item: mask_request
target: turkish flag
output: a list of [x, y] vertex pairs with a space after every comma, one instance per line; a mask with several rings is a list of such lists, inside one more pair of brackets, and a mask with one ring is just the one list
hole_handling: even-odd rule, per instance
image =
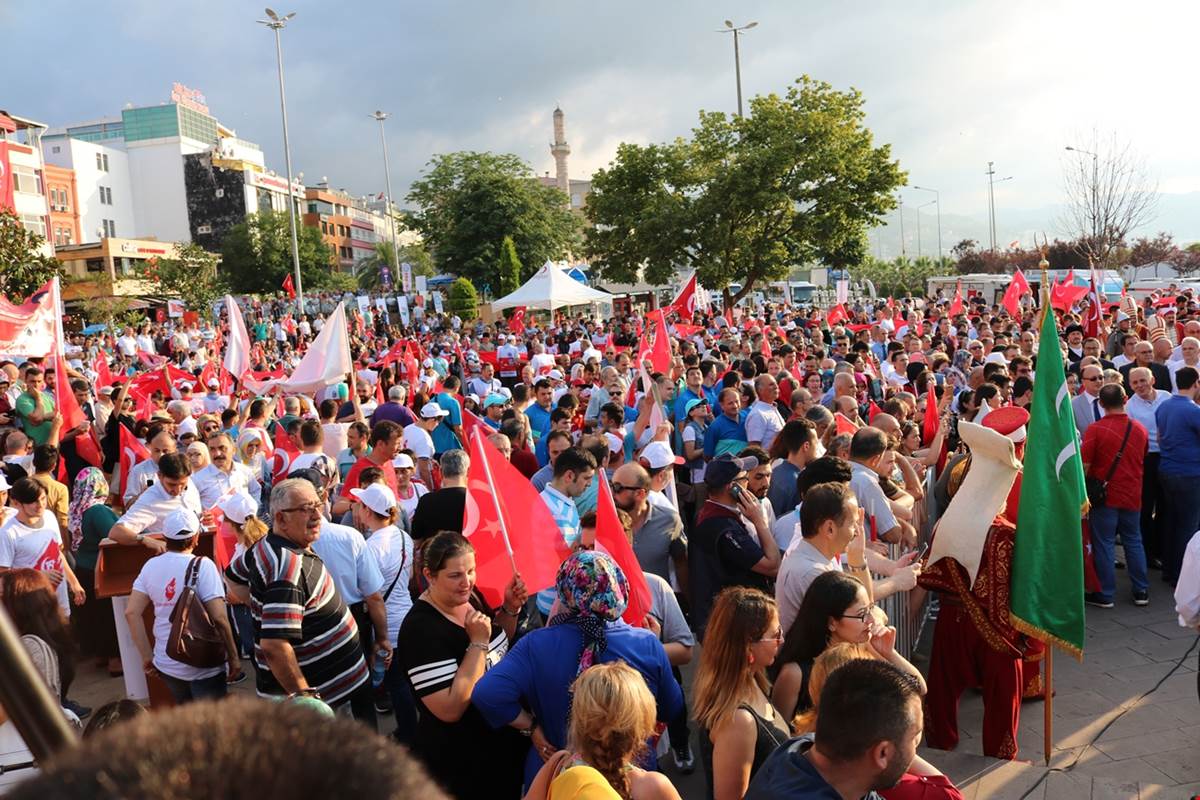
[[475, 548], [477, 586], [491, 605], [496, 608], [503, 600], [503, 592], [516, 570], [531, 593], [554, 585], [558, 568], [570, 552], [548, 507], [527, 479], [478, 431], [471, 439], [467, 494], [464, 512], [463, 534]]
[[614, 500], [607, 480], [602, 478], [599, 482], [596, 515], [595, 548], [606, 553], [617, 563], [626, 576], [630, 589], [627, 608], [622, 616], [625, 621], [635, 627], [642, 627], [646, 616], [652, 607], [652, 597], [646, 578], [616, 513]]
[[948, 315], [952, 317], [961, 314], [963, 310], [963, 298], [962, 294], [961, 279], [956, 284], [956, 290], [952, 301], [947, 311]]
[[98, 349], [92, 365], [93, 370], [97, 376], [95, 383], [97, 389], [112, 385], [116, 381], [110, 371], [106, 354], [102, 349]]
[[274, 451], [272, 457], [272, 472], [273, 482], [277, 482], [287, 476], [292, 460], [299, 455], [299, 451], [288, 436], [283, 425], [277, 424], [274, 440]]
[[851, 420], [840, 412], [835, 413], [836, 435], [848, 434], [853, 435], [858, 431], [858, 426]]
[[1088, 287], [1074, 285], [1074, 272], [1072, 268], [1060, 283], [1053, 283], [1051, 289], [1051, 308], [1067, 311], [1089, 291]]
[[696, 274], [694, 271], [690, 278], [681, 289], [679, 294], [667, 309], [677, 311], [684, 319], [691, 320], [696, 309], [696, 298], [697, 281]]
[[281, 286], [288, 295], [290, 299], [295, 299], [296, 295], [294, 282], [292, 273], [288, 273]]
[[463, 407], [462, 412], [462, 427], [464, 436], [469, 440], [472, 438], [472, 431], [479, 430], [485, 437], [495, 431], [488, 426], [476, 415]]
[[769, 359], [773, 357], [769, 341], [769, 335], [764, 328], [760, 345], [761, 353], [765, 359]]
[[878, 414], [883, 413], [881, 408], [873, 400], [869, 401], [868, 420], [869, 424], [874, 422], [875, 419]]
[[670, 372], [671, 356], [670, 340], [665, 319], [665, 311], [661, 309], [655, 312], [655, 326], [654, 343], [649, 355], [654, 371], [666, 374]]
[[519, 334], [525, 331], [524, 318], [526, 311], [526, 306], [519, 306], [514, 309], [512, 316], [508, 319], [508, 327], [510, 331]]
[[119, 467], [120, 477], [118, 491], [119, 496], [124, 497], [129, 474], [133, 467], [138, 463], [151, 457], [148, 450], [125, 425], [119, 423]]
[[88, 426], [85, 432], [76, 436], [74, 440], [77, 454], [86, 462], [98, 467], [103, 463], [103, 458], [95, 430], [76, 399], [70, 385], [66, 364], [62, 356], [58, 355], [55, 359], [55, 380], [54, 393], [57, 413], [62, 419], [62, 431], [66, 432], [85, 424]]
[[826, 316], [826, 320], [829, 326], [837, 325], [840, 322], [850, 319], [850, 316], [844, 306], [845, 305], [839, 303], [829, 309]]
[[1097, 338], [1101, 335], [1102, 319], [1102, 307], [1096, 277], [1096, 272], [1093, 268], [1091, 271], [1088, 295], [1089, 307], [1084, 319], [1085, 336]]
[[937, 433], [940, 424], [939, 420], [935, 387], [935, 382], [931, 376], [928, 385], [927, 405], [924, 417], [922, 434], [925, 445], [929, 447]]

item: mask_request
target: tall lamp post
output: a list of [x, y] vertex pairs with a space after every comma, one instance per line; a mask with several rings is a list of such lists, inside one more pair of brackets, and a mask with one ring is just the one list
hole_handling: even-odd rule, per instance
[[900, 231], [900, 240], [901, 258], [905, 257], [906, 252], [904, 222], [903, 205], [903, 200], [902, 196], [898, 196], [898, 208]]
[[1091, 184], [1092, 206], [1090, 213], [1092, 224], [1092, 242], [1089, 248], [1093, 250], [1099, 245], [1098, 241], [1100, 234], [1099, 228], [1100, 224], [1098, 202], [1098, 153], [1067, 145], [1064, 150], [1085, 155], [1091, 155], [1092, 159], [1092, 179]]
[[398, 249], [395, 219], [393, 211], [390, 178], [390, 170], [384, 122], [390, 115], [386, 112], [378, 110], [369, 115], [379, 122], [384, 161], [387, 210], [390, 226], [393, 249], [393, 260], [392, 279], [393, 283], [400, 279], [400, 270], [398, 258]]
[[988, 180], [990, 249], [994, 254], [996, 247], [996, 230], [995, 217], [994, 184], [1012, 180], [1013, 175], [998, 179], [995, 178], [994, 162], [989, 161], [987, 174]]
[[916, 207], [917, 227], [918, 259], [922, 256], [921, 233], [921, 209], [930, 205], [934, 205], [938, 204], [936, 199], [920, 205]]
[[945, 254], [942, 248], [942, 241], [940, 221], [940, 192], [936, 189], [917, 186], [911, 187], [915, 190], [931, 192], [935, 195], [935, 202], [937, 206], [937, 223], [938, 245], [938, 260]]
[[725, 29], [716, 31], [720, 33], [733, 33], [736, 83], [737, 87], [737, 96], [738, 116], [743, 117], [743, 104], [740, 71], [740, 59], [739, 36], [758, 25], [756, 21], [748, 23], [742, 26], [736, 26], [728, 19], [724, 21]]
[[288, 183], [287, 196], [292, 255], [296, 296], [297, 318], [304, 316], [304, 302], [300, 268], [296, 215], [297, 211], [292, 194], [292, 185], [293, 177], [289, 143], [284, 78], [280, 32], [296, 14], [292, 12], [281, 17], [269, 7], [264, 10], [268, 19], [257, 21], [274, 31], [275, 36], [280, 100], [287, 181]]

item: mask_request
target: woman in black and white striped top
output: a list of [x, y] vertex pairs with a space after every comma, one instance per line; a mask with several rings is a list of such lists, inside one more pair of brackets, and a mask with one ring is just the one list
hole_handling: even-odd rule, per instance
[[444, 531], [431, 538], [423, 549], [424, 571], [428, 586], [406, 616], [399, 632], [396, 650], [421, 709], [413, 750], [425, 763], [432, 775], [456, 797], [520, 797], [522, 766], [530, 740], [511, 728], [492, 729], [470, 702], [476, 681], [506, 654], [527, 594], [518, 577], [506, 589], [502, 607], [494, 613], [475, 589], [475, 555], [471, 544], [458, 533]]

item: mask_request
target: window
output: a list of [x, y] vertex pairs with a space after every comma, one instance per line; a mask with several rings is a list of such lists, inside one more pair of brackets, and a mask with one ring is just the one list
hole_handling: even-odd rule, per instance
[[103, 259], [96, 258], [98, 259], [88, 259], [85, 263], [87, 272], [101, 272], [105, 270], [105, 264]]
[[105, 172], [109, 172], [109, 162], [107, 154], [102, 154], [102, 161], [103, 165], [102, 170]]
[[115, 225], [115, 221], [108, 219], [102, 219], [102, 236], [107, 237], [116, 237]]
[[52, 147], [52, 152], [56, 154], [60, 153], [61, 151], [61, 146], [56, 145]]
[[328, 227], [327, 223], [323, 219], [321, 222], [321, 229], [323, 234], [327, 234], [328, 232]]
[[63, 228], [63, 245], [70, 245], [72, 242], [72, 231], [68, 228]]
[[212, 230], [210, 225], [205, 224], [197, 226], [197, 235], [204, 235], [211, 234]]
[[26, 214], [21, 214], [21, 223], [27, 230], [38, 235], [44, 239], [48, 236], [44, 218], [38, 215]]
[[102, 155], [98, 151], [95, 155], [96, 163], [96, 170], [103, 170], [102, 161]]
[[21, 165], [12, 165], [13, 186], [15, 191], [34, 194], [40, 194], [40, 183], [35, 172], [31, 168]]

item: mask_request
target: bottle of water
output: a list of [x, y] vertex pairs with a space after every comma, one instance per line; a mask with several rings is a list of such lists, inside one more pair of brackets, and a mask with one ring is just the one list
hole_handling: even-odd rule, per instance
[[371, 671], [371, 680], [373, 688], [382, 685], [387, 668], [386, 660], [387, 652], [385, 649], [377, 648], [373, 665]]

